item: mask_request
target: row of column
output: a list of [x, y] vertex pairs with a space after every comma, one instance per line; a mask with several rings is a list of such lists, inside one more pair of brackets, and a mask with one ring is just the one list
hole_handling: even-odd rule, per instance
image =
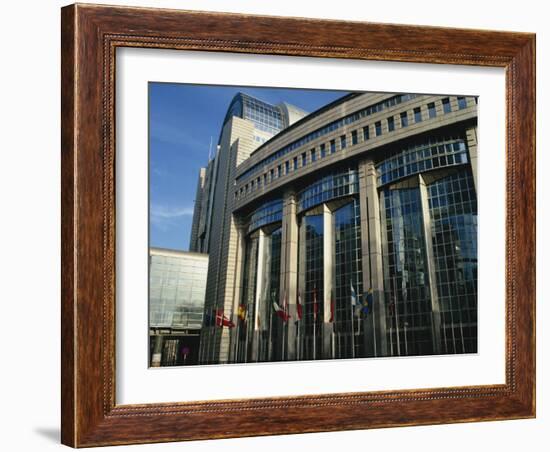
[[[379, 198], [376, 182], [376, 170], [372, 161], [364, 161], [359, 166], [360, 211], [361, 215], [361, 243], [363, 267], [363, 288], [372, 288], [374, 305], [369, 307], [370, 314], [363, 319], [364, 335], [364, 348], [366, 356], [387, 356], [386, 317], [384, 297]], [[296, 338], [298, 331], [295, 322], [299, 287], [305, 289], [305, 228], [299, 228], [298, 219], [298, 198], [295, 192], [289, 191], [284, 194], [283, 203], [281, 253], [280, 282], [278, 303], [282, 305], [286, 302], [291, 320], [285, 324], [284, 345], [284, 360], [302, 359]], [[316, 208], [322, 211], [323, 219], [323, 299], [319, 301], [324, 321], [318, 325], [317, 334], [321, 336], [321, 349], [316, 352], [317, 358], [331, 358], [333, 354], [333, 326], [328, 320], [331, 315], [331, 307], [335, 266], [333, 260], [333, 243], [334, 237], [332, 212], [326, 203]], [[260, 339], [260, 304], [265, 296], [264, 289], [266, 267], [264, 257], [267, 240], [265, 232], [260, 229], [258, 239], [258, 261], [256, 274], [255, 307], [253, 317], [253, 334], [247, 347], [252, 347], [252, 360], [257, 356]], [[239, 263], [236, 277], [240, 283], [235, 285], [233, 313], [238, 312], [242, 297], [242, 280], [247, 230], [241, 227], [239, 233], [237, 258]], [[238, 328], [232, 331], [229, 357], [229, 361], [234, 363], [237, 359]], [[269, 295], [265, 301], [271, 313], [271, 300]], [[304, 309], [305, 299], [301, 301]], [[300, 276], [297, 272], [300, 265]]]

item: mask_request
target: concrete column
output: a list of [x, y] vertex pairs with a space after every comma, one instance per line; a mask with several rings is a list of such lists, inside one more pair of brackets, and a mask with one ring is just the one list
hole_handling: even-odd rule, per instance
[[251, 361], [258, 361], [259, 351], [260, 314], [260, 310], [262, 302], [263, 287], [265, 271], [265, 262], [266, 234], [261, 228], [259, 231], [257, 260], [256, 273], [256, 286], [254, 304], [253, 323], [252, 346]]
[[299, 228], [299, 240], [298, 247], [299, 245], [298, 268], [298, 292], [301, 296], [303, 317], [299, 324], [300, 331], [297, 332], [298, 336], [299, 344], [297, 351], [297, 359], [308, 359], [312, 357], [307, 354], [307, 350], [304, 344], [305, 326], [305, 320], [306, 310], [305, 306], [306, 300], [306, 254], [306, 228], [304, 222]]
[[285, 192], [283, 203], [281, 265], [281, 295], [286, 298], [289, 308], [289, 313], [291, 317], [286, 325], [285, 350], [287, 360], [295, 360], [297, 356], [296, 341], [296, 307], [298, 284], [298, 239], [297, 196], [293, 191]]
[[477, 126], [466, 129], [466, 137], [469, 155], [469, 159], [471, 163], [472, 172], [473, 176], [474, 184], [476, 191], [478, 186], [477, 182], [478, 178], [478, 156], [477, 149], [478, 145], [477, 134]]
[[379, 198], [376, 179], [376, 170], [374, 164], [371, 160], [365, 160], [359, 164], [359, 179], [360, 201], [363, 287], [364, 292], [361, 296], [361, 302], [365, 301], [366, 292], [371, 288], [373, 292], [373, 304], [370, 308], [370, 313], [364, 321], [365, 333], [365, 351], [367, 356], [388, 356], [386, 325], [386, 304], [384, 298], [384, 284], [382, 254], [382, 234], [380, 220], [380, 213]]
[[432, 334], [434, 353], [439, 354], [441, 351], [441, 322], [440, 307], [437, 290], [437, 284], [435, 268], [435, 259], [433, 249], [431, 226], [431, 220], [429, 210], [427, 188], [422, 175], [419, 175], [419, 188], [424, 229], [424, 237], [426, 253], [426, 263], [429, 282], [430, 294], [432, 313]]
[[160, 367], [161, 365], [162, 354], [163, 346], [163, 336], [159, 334], [155, 337], [154, 342], [154, 346], [151, 363], [151, 367]]
[[[241, 225], [238, 228], [236, 251], [235, 281], [233, 298], [232, 317], [233, 322], [237, 325], [239, 321], [238, 316], [238, 310], [239, 306], [242, 301], [243, 275], [243, 271], [246, 245], [246, 231], [245, 227]], [[232, 363], [236, 362], [237, 357], [238, 331], [239, 327], [231, 329], [230, 334], [230, 341], [229, 362]]]
[[449, 97], [450, 101], [451, 111], [454, 112], [458, 110], [458, 105], [457, 96], [451, 96]]
[[330, 318], [331, 299], [332, 295], [334, 274], [334, 261], [333, 257], [334, 251], [334, 242], [333, 219], [332, 212], [325, 203], [323, 206], [323, 264], [324, 268], [323, 279], [323, 307], [322, 354], [322, 358], [327, 359], [332, 357], [333, 324], [329, 322]]

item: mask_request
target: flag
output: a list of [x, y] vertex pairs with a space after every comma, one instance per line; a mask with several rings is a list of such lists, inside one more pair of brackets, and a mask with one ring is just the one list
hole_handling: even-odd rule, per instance
[[350, 279], [351, 297], [351, 302], [352, 306], [356, 306], [357, 304], [357, 296], [351, 280]]
[[216, 326], [224, 327], [225, 326], [229, 328], [231, 328], [235, 327], [235, 325], [231, 320], [224, 316], [223, 311], [223, 309], [218, 309], [216, 315]]
[[334, 322], [335, 316], [335, 302], [332, 291], [331, 293], [330, 308], [330, 317], [329, 321], [330, 323]]
[[361, 313], [365, 316], [369, 314], [372, 309], [373, 303], [373, 292], [372, 288], [369, 288], [369, 289], [365, 295], [362, 308], [361, 309]]
[[274, 300], [273, 301], [273, 307], [277, 316], [283, 320], [283, 322], [287, 322], [289, 318], [288, 313], [284, 310], [286, 309], [281, 308], [278, 303]]
[[243, 322], [247, 321], [246, 320], [246, 313], [247, 315], [246, 305], [244, 304], [240, 304], [238, 310], [238, 318]]
[[204, 313], [203, 325], [206, 327], [212, 326], [213, 322], [212, 315], [212, 311], [213, 310], [209, 309]]
[[302, 318], [303, 311], [302, 310], [301, 297], [300, 293], [298, 293], [296, 309], [297, 321], [300, 321]]
[[313, 320], [315, 321], [317, 320], [318, 310], [317, 293], [317, 289], [315, 285], [313, 292]]

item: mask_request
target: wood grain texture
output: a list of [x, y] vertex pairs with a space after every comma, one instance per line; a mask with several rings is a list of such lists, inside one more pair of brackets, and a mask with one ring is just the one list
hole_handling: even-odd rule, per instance
[[[75, 447], [385, 427], [534, 417], [535, 409], [535, 38], [532, 34], [288, 18], [88, 5], [65, 6], [62, 11], [62, 408], [62, 443]], [[120, 406], [115, 404], [115, 208], [114, 75], [116, 47], [141, 47], [414, 62], [506, 67], [507, 122], [506, 303], [506, 381], [504, 385], [221, 401]]]

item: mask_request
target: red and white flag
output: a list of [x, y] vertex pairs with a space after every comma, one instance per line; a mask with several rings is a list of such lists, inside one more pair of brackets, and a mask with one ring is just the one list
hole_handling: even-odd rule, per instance
[[300, 293], [298, 293], [296, 309], [297, 321], [301, 321], [303, 312], [302, 309], [301, 297]]
[[273, 301], [273, 307], [277, 316], [283, 320], [285, 322], [287, 322], [289, 320], [289, 316], [286, 310], [280, 307], [278, 303], [275, 301]]
[[225, 327], [231, 328], [235, 327], [235, 325], [231, 320], [224, 316], [223, 310], [222, 309], [218, 309], [216, 313], [216, 325], [222, 327], [227, 326]]

